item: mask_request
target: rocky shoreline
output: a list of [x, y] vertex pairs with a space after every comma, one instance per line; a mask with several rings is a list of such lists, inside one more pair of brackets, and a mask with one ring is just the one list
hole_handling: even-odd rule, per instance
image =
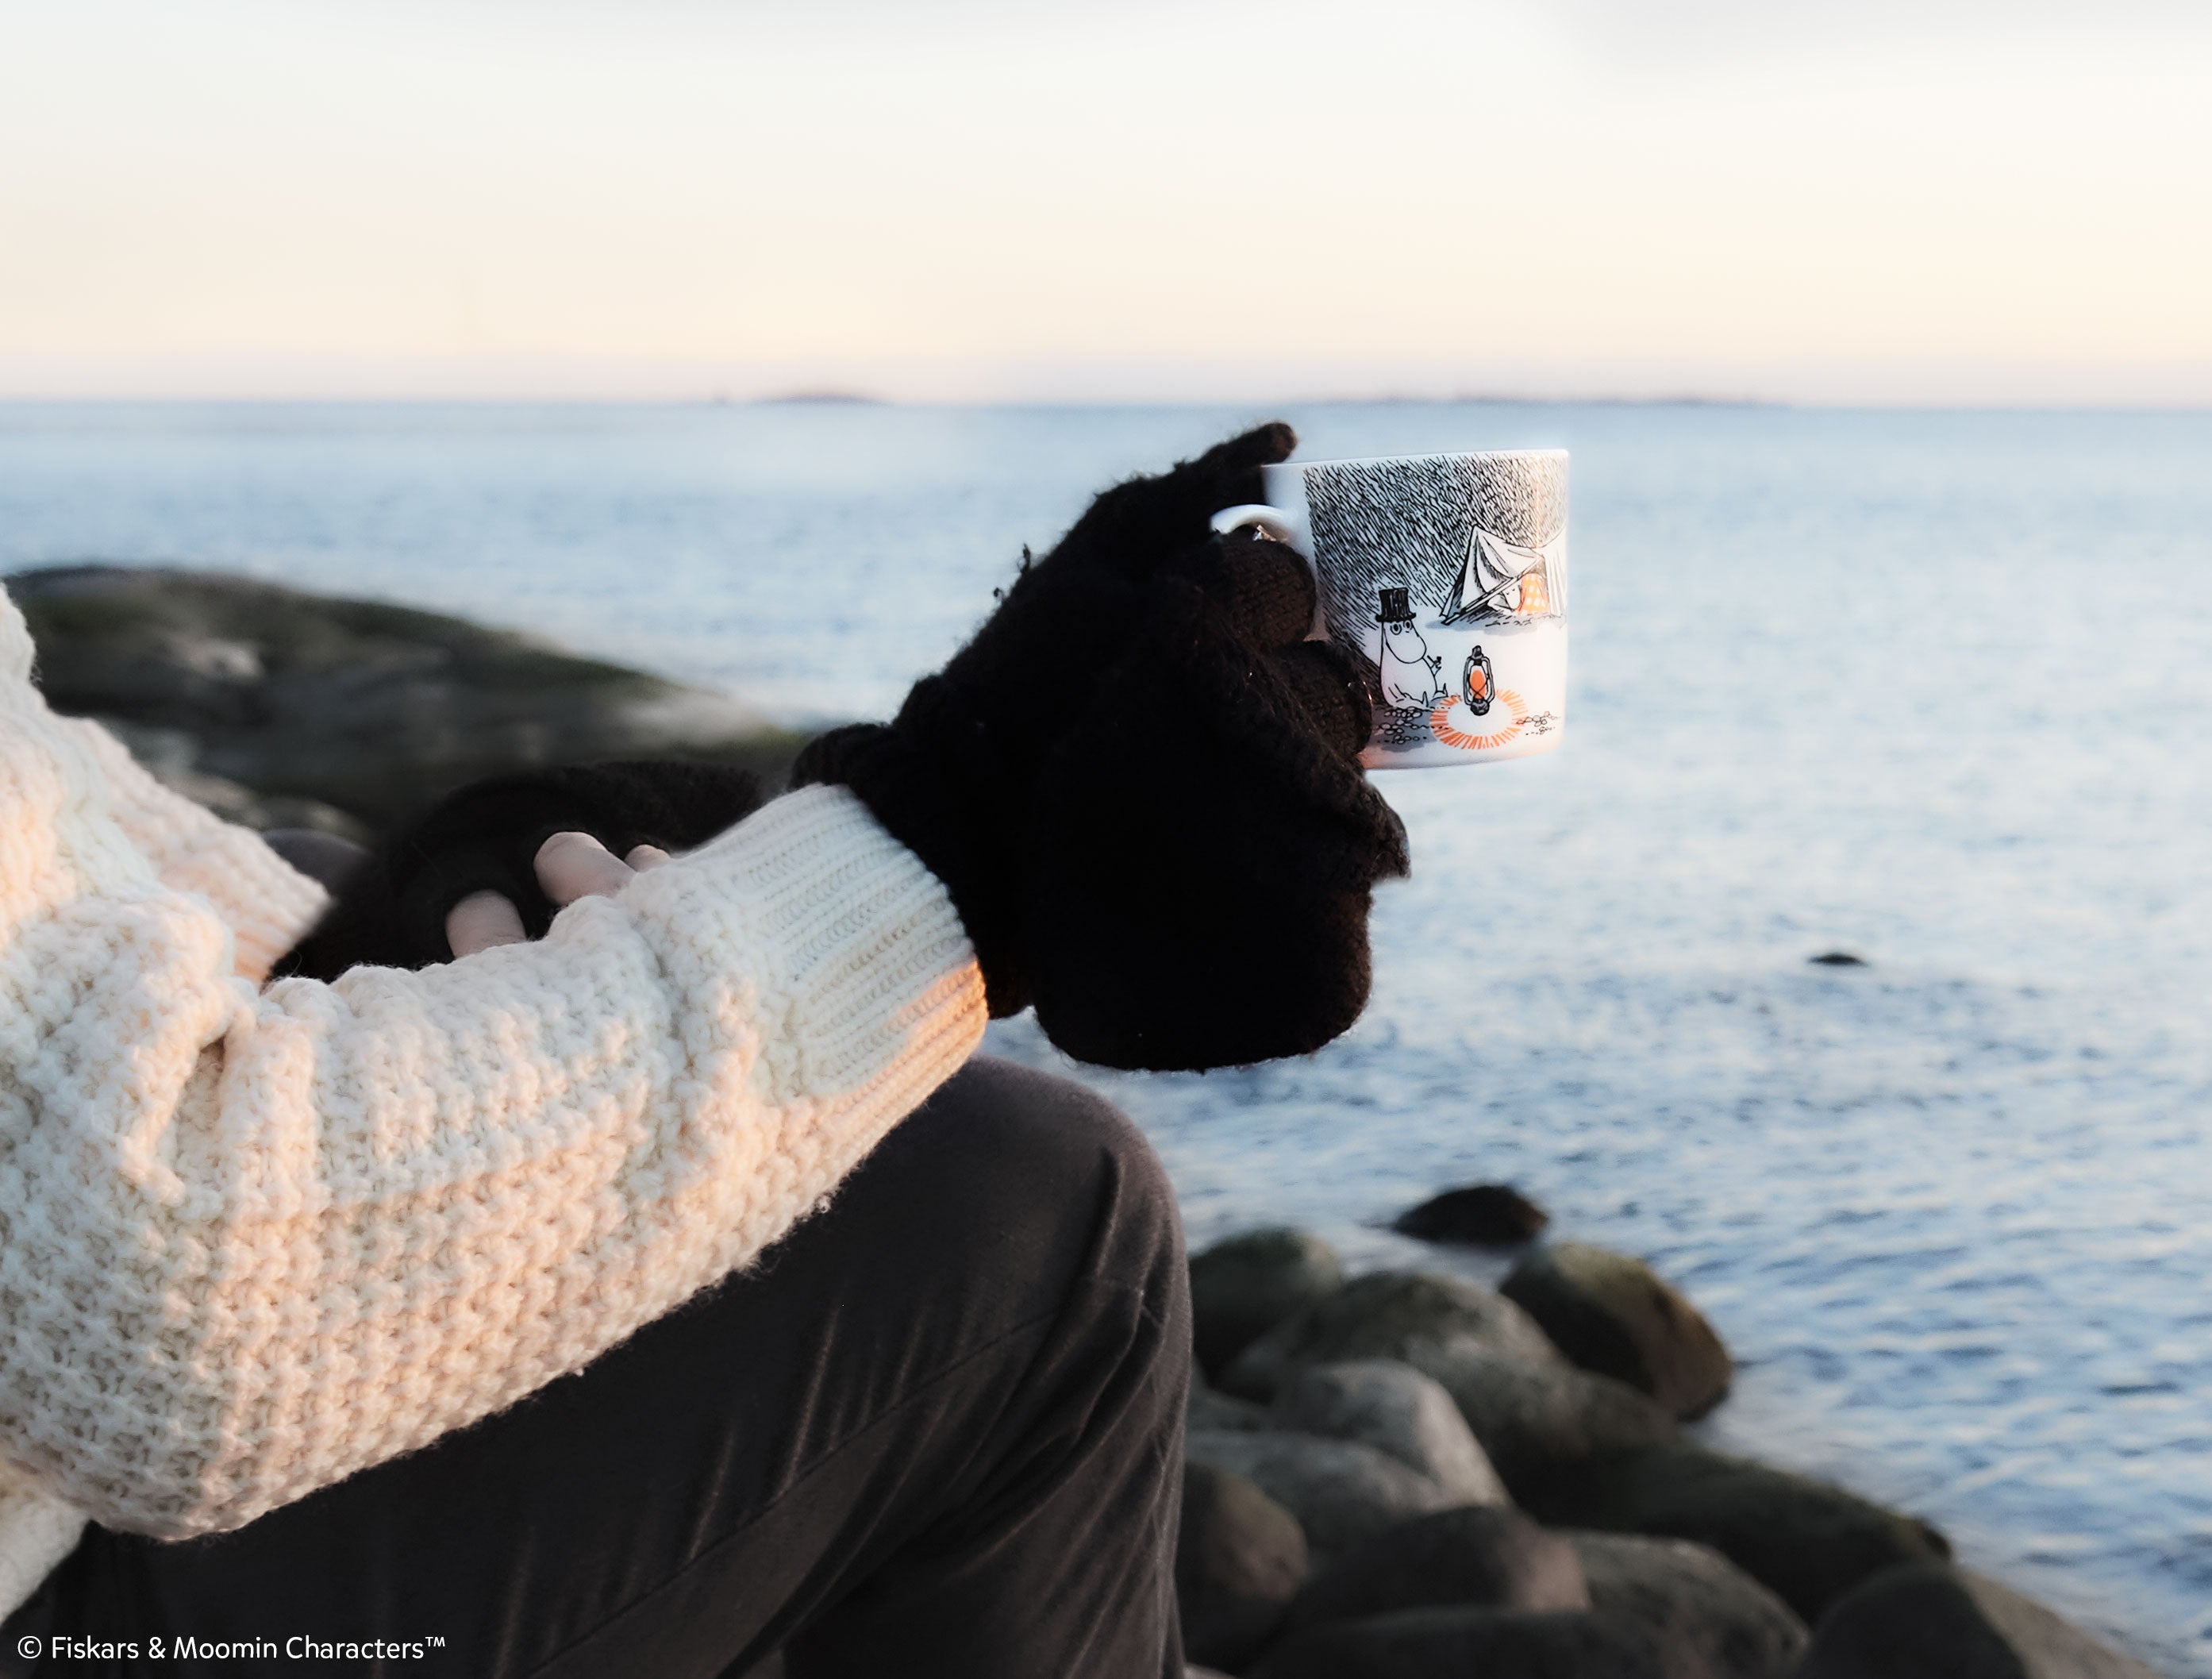
[[[2040, 1605], [1956, 1563], [1947, 1539], [1929, 1524], [1823, 1481], [1711, 1450], [1680, 1429], [1725, 1399], [1734, 1366], [1723, 1340], [1693, 1305], [1638, 1259], [1583, 1244], [1527, 1242], [1543, 1215], [1505, 1186], [1474, 1186], [1406, 1215], [1400, 1228], [1519, 1241], [1521, 1258], [1496, 1291], [1444, 1272], [1381, 1271], [1349, 1278], [1324, 1242], [1289, 1226], [1254, 1231], [1210, 1247], [1190, 1263], [1199, 1370], [1189, 1405], [1177, 1586], [1193, 1672], [1275, 1679], [2155, 1679], [2149, 1669], [2109, 1649]], [[1520, 1207], [1520, 1232], [1492, 1215]]]

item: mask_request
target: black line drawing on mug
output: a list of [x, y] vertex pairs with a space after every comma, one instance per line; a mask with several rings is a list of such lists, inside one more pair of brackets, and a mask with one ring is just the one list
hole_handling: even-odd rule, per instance
[[1555, 691], [1569, 588], [1566, 462], [1562, 455], [1525, 451], [1318, 463], [1296, 469], [1329, 635], [1363, 660], [1376, 703], [1369, 761], [1440, 762], [1437, 754], [1512, 755], [1535, 745], [1522, 737], [1556, 733]]
[[1380, 604], [1375, 618], [1381, 630], [1377, 660], [1382, 703], [1391, 709], [1414, 709], [1425, 711], [1446, 694], [1440, 679], [1442, 656], [1430, 654], [1408, 602], [1408, 587], [1383, 587], [1378, 590]]
[[1481, 622], [1554, 617], [1559, 609], [1552, 578], [1559, 537], [1540, 548], [1513, 544], [1477, 526], [1470, 533], [1454, 591], [1457, 604], [1444, 606], [1440, 622], [1448, 624], [1472, 619]]
[[[1326, 619], [1338, 641], [1365, 659], [1379, 698], [1384, 695], [1382, 637], [1374, 625], [1375, 601], [1383, 588], [1403, 587], [1426, 656], [1442, 653], [1455, 672], [1429, 687], [1452, 693], [1468, 634], [1492, 624], [1528, 625], [1564, 618], [1568, 582], [1566, 471], [1563, 458], [1525, 454], [1449, 456], [1313, 464], [1301, 479], [1314, 545], [1327, 560], [1319, 569]], [[1378, 744], [1417, 745], [1431, 737], [1426, 727], [1377, 717]], [[1406, 703], [1385, 709], [1413, 710], [1423, 678], [1408, 668], [1396, 684]]]

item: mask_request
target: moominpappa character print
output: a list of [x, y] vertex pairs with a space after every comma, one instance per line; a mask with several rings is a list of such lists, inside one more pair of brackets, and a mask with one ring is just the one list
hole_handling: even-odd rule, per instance
[[1568, 478], [1564, 451], [1523, 451], [1285, 464], [1267, 470], [1267, 507], [1230, 510], [1274, 526], [1316, 565], [1326, 633], [1365, 659], [1376, 701], [1376, 729], [1363, 759], [1372, 769], [1497, 762], [1550, 750], [1561, 740], [1565, 701]]

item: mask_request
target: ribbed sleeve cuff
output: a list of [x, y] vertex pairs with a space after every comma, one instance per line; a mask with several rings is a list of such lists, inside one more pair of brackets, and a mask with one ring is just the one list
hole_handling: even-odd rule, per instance
[[[803, 789], [777, 800], [678, 865], [642, 876], [624, 897], [683, 935], [693, 952], [751, 948], [775, 953], [763, 970], [775, 974], [781, 997], [763, 999], [769, 1080], [780, 1097], [865, 1092], [869, 1113], [896, 1117], [916, 1106], [975, 1049], [988, 1019], [983, 981], [969, 941], [945, 887], [846, 788], [824, 786]], [[727, 915], [742, 917], [743, 926], [714, 926]]]

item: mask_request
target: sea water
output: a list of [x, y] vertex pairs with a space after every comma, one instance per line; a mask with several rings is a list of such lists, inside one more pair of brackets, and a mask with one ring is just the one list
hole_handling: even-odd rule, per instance
[[[2212, 415], [1876, 412], [1747, 408], [1378, 405], [1291, 408], [1314, 456], [1560, 446], [1573, 451], [1574, 673], [1565, 749], [1522, 763], [1381, 777], [1411, 831], [1415, 874], [1377, 897], [1376, 1001], [1356, 1030], [1313, 1058], [1200, 1077], [1090, 1076], [1146, 1125], [1175, 1174], [1194, 1244], [1263, 1220], [1310, 1225], [1362, 1262], [1494, 1268], [1386, 1233], [1394, 1213], [1447, 1184], [1510, 1179], [1552, 1209], [1555, 1232], [1646, 1255], [1705, 1307], [1741, 1361], [1737, 1392], [1704, 1429], [1719, 1444], [1835, 1476], [1944, 1525], [1967, 1560], [2094, 1624], [2169, 1671], [2212, 1676]], [[822, 406], [0, 406], [0, 568], [101, 560], [210, 567], [459, 611], [735, 691], [797, 722], [884, 714], [987, 612], [1029, 543], [1041, 552], [1096, 488], [1267, 416], [1218, 410], [939, 410]], [[1021, 1021], [994, 1028], [999, 1051], [1054, 1063], [1050, 1048]]]

